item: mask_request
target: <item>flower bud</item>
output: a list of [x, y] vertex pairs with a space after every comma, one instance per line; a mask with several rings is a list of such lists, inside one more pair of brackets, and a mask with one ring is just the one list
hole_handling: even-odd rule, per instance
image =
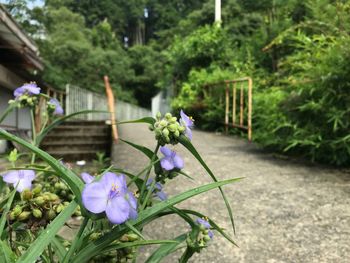
[[41, 210], [37, 209], [33, 209], [32, 212], [34, 217], [37, 218], [41, 218], [42, 217], [42, 213]]
[[132, 233], [128, 234], [126, 234], [126, 236], [129, 242], [130, 241], [135, 241], [139, 239], [139, 238], [136, 234]]
[[29, 218], [31, 214], [32, 213], [28, 211], [24, 211], [16, 218], [20, 221], [23, 221]]
[[170, 120], [170, 124], [171, 123], [175, 124], [177, 122], [177, 118], [176, 117], [172, 117]]
[[28, 200], [32, 199], [33, 195], [31, 191], [29, 189], [25, 189], [21, 194], [22, 200]]
[[21, 206], [17, 205], [16, 205], [12, 211], [13, 212], [15, 217], [16, 217], [20, 214], [22, 213], [22, 209]]
[[172, 118], [172, 114], [170, 113], [166, 113], [165, 116], [166, 119], [169, 120]]
[[153, 125], [149, 125], [149, 130], [152, 131], [154, 130], [154, 126]]
[[168, 123], [167, 122], [167, 121], [163, 119], [163, 120], [160, 121], [159, 126], [162, 127], [166, 127]]
[[54, 219], [56, 216], [56, 214], [54, 210], [50, 209], [50, 210], [46, 212], [47, 218], [50, 220]]
[[183, 126], [179, 126], [181, 127], [178, 127], [179, 132], [181, 132], [181, 133], [185, 131], [186, 128]]
[[160, 119], [162, 116], [160, 112], [157, 112], [156, 117], [158, 119]]
[[55, 210], [58, 214], [59, 213], [64, 209], [64, 205], [63, 204], [58, 204], [60, 205], [57, 205]]
[[166, 128], [164, 128], [162, 132], [163, 136], [165, 137], [169, 136], [169, 130]]
[[40, 206], [44, 204], [45, 202], [45, 201], [44, 197], [40, 196], [39, 196], [34, 199], [34, 203]]
[[15, 220], [16, 216], [14, 212], [10, 212], [12, 213], [9, 213], [9, 220]]
[[50, 193], [48, 194], [49, 198], [49, 201], [55, 201], [59, 200], [59, 198], [56, 194], [52, 193]]
[[39, 184], [35, 186], [35, 187], [32, 191], [34, 195], [35, 195], [39, 194], [42, 190], [42, 185]]
[[203, 240], [206, 242], [210, 241], [212, 239], [208, 236], [210, 235], [204, 235]]
[[180, 134], [179, 130], [176, 130], [174, 133], [174, 135], [176, 138], [180, 136]]
[[92, 233], [89, 237], [89, 239], [93, 241], [98, 239], [101, 235], [101, 233]]
[[172, 124], [168, 126], [168, 128], [171, 132], [175, 132], [177, 129], [177, 128], [176, 124]]

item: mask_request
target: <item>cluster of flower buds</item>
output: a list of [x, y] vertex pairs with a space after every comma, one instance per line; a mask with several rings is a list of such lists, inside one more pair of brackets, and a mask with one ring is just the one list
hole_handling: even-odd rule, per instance
[[163, 119], [160, 112], [158, 112], [156, 116], [157, 121], [153, 125], [149, 126], [150, 130], [154, 131], [155, 133], [156, 140], [158, 140], [159, 144], [163, 146], [166, 144], [173, 144], [173, 145], [178, 143], [178, 137], [185, 132], [186, 128], [183, 126], [178, 122], [176, 117], [173, 117], [171, 113], [166, 113]]
[[30, 82], [32, 83], [27, 83], [22, 86], [18, 88], [14, 91], [15, 100], [10, 100], [9, 102], [10, 104], [14, 103], [18, 103], [19, 108], [20, 107], [25, 107], [27, 106], [32, 107], [37, 104], [38, 100], [38, 96], [36, 95], [39, 95], [41, 89], [37, 86], [35, 82]]
[[213, 232], [210, 230], [211, 226], [209, 223], [207, 218], [197, 218], [196, 221], [198, 228], [192, 230], [192, 231], [188, 236], [186, 240], [188, 246], [199, 252], [200, 249], [206, 246], [209, 241], [213, 239]]
[[[131, 262], [134, 258], [136, 254], [136, 247], [126, 247], [128, 248], [119, 249], [115, 251], [102, 254], [99, 255], [94, 258], [92, 262], [96, 262], [115, 263], [113, 262], [124, 263]], [[112, 243], [116, 244], [130, 242], [134, 242], [140, 239], [137, 235], [131, 232], [130, 232], [126, 234], [125, 234], [120, 238]], [[89, 239], [93, 241], [100, 237], [102, 234], [102, 232], [95, 232], [90, 235]]]

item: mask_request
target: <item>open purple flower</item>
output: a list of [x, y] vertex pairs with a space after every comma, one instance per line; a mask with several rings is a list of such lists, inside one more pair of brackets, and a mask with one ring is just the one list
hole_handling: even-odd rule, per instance
[[171, 150], [165, 146], [161, 147], [160, 146], [160, 150], [165, 157], [164, 157], [160, 160], [161, 166], [164, 169], [168, 171], [172, 170], [175, 168], [182, 169], [184, 166], [184, 162], [182, 158], [174, 151]]
[[90, 173], [83, 172], [82, 174], [81, 172], [81, 177], [86, 184], [88, 184], [94, 181], [95, 177], [89, 174]]
[[197, 218], [196, 221], [197, 225], [198, 224], [207, 230], [208, 230], [208, 235], [210, 238], [211, 240], [213, 237], [214, 236], [212, 231], [210, 230], [211, 226], [207, 220], [201, 218]]
[[25, 94], [32, 95], [37, 95], [39, 94], [41, 89], [35, 83], [31, 82], [33, 83], [27, 83], [20, 87], [16, 89], [15, 88], [14, 95], [17, 98]]
[[56, 115], [63, 115], [64, 113], [64, 111], [58, 100], [54, 98], [51, 98], [48, 103], [51, 104], [54, 108], [53, 114]]
[[194, 125], [194, 122], [192, 118], [188, 116], [181, 110], [180, 113], [181, 118], [180, 119], [180, 124], [185, 127], [185, 135], [190, 139], [188, 140], [192, 140], [192, 129]]
[[35, 172], [32, 170], [15, 170], [7, 173], [3, 175], [3, 181], [16, 187], [17, 191], [20, 192], [24, 191], [26, 189], [31, 189], [32, 185], [32, 182], [35, 178]]
[[127, 188], [126, 180], [124, 175], [117, 175], [108, 171], [102, 177], [100, 181], [90, 183], [86, 185], [82, 193], [82, 200], [86, 209], [93, 213], [100, 213], [105, 212], [107, 217], [112, 224], [119, 224], [123, 223], [129, 219], [137, 219], [137, 201], [131, 192]]
[[[156, 182], [154, 187], [153, 191], [152, 191], [154, 195], [160, 199], [162, 201], [166, 200], [167, 198], [167, 197], [166, 193], [162, 191], [163, 187], [159, 182]], [[152, 178], [148, 179], [148, 180], [146, 184], [148, 190], [149, 190], [151, 185], [153, 181], [153, 179]]]

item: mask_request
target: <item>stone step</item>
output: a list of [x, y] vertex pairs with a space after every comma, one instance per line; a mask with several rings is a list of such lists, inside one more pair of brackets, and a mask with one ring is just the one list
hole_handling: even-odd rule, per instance
[[80, 120], [70, 120], [72, 121], [67, 121], [59, 125], [62, 126], [84, 126], [93, 125], [91, 126], [98, 125], [106, 125], [106, 121], [96, 121]]
[[[94, 150], [73, 150], [69, 151], [53, 151], [49, 153], [54, 157], [58, 159], [63, 159], [64, 161], [68, 161], [87, 160], [92, 160], [97, 158], [97, 155], [96, 155], [98, 151]], [[110, 153], [107, 153], [107, 157], [109, 154]]]
[[81, 151], [90, 150], [94, 150], [95, 152], [99, 151], [101, 152], [105, 152], [111, 147], [110, 144], [104, 142], [102, 143], [95, 143], [97, 142], [89, 143], [85, 143], [79, 144], [68, 142], [64, 144], [59, 144], [49, 145], [45, 144], [41, 146], [41, 148], [51, 154], [53, 152], [58, 151], [62, 152], [64, 151], [68, 152], [72, 151], [76, 151], [83, 150]]

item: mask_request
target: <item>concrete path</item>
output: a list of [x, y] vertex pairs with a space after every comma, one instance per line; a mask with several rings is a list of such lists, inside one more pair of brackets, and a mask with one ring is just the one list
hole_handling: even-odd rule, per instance
[[[338, 170], [308, 166], [285, 160], [278, 160], [258, 150], [255, 146], [240, 139], [194, 130], [193, 143], [204, 159], [219, 179], [225, 179], [237, 177], [245, 177], [243, 181], [224, 187], [235, 213], [236, 233], [234, 237], [240, 248], [233, 246], [216, 233], [215, 237], [208, 248], [193, 257], [191, 262], [218, 262], [222, 263], [243, 262], [304, 262], [350, 262], [350, 174]], [[196, 209], [215, 219], [219, 225], [230, 230], [229, 219], [223, 202], [218, 191], [214, 190], [180, 204], [178, 207]], [[211, 181], [209, 177], [194, 158], [182, 146], [178, 145], [174, 148], [185, 158], [185, 171], [196, 179], [195, 182], [179, 177], [168, 183], [165, 189], [169, 196]], [[172, 238], [188, 229], [187, 225], [175, 216], [169, 216], [147, 226], [146, 234], [150, 239]], [[120, 143], [113, 149], [113, 163], [119, 167], [137, 172], [147, 163], [147, 159], [129, 146]], [[120, 136], [153, 149], [155, 145], [153, 134], [143, 125], [128, 124], [120, 127]], [[154, 248], [141, 249], [141, 263]], [[170, 263], [177, 262], [178, 253], [163, 260]]]

